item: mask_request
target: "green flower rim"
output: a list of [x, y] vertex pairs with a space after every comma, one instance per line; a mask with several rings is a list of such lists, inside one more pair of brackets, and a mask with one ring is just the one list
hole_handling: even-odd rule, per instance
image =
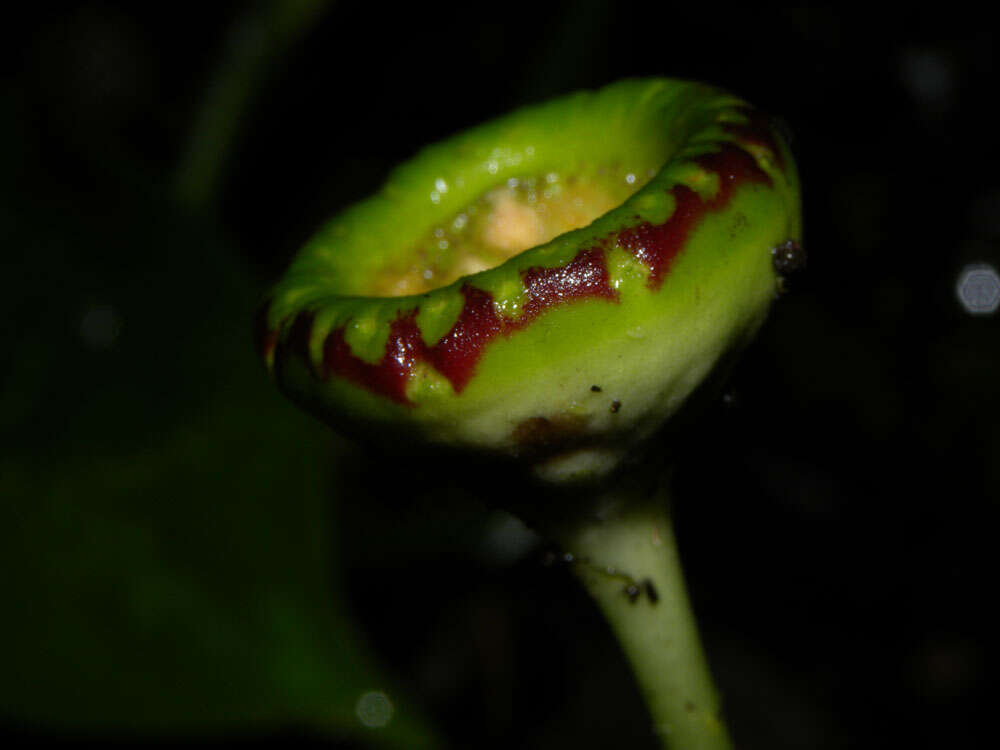
[[[700, 83], [666, 79], [629, 80], [525, 108], [431, 146], [394, 171], [378, 194], [339, 213], [306, 244], [260, 308], [256, 330], [260, 355], [279, 388], [295, 402], [343, 431], [509, 456], [535, 455], [538, 475], [556, 482], [606, 474], [672, 415], [726, 352], [745, 343], [758, 330], [779, 288], [780, 276], [771, 263], [775, 247], [797, 247], [802, 234], [798, 178], [789, 149], [770, 119], [730, 93]], [[585, 226], [524, 251], [497, 266], [420, 294], [391, 297], [371, 295], [372, 281], [384, 268], [404, 262], [424, 236], [496, 186], [535, 175], [593, 171], [596, 165], [647, 169], [652, 178], [622, 203]]]

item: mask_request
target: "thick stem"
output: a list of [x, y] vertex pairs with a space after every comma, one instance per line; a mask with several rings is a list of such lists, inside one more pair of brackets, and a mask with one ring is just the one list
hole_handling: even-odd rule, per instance
[[710, 675], [685, 587], [670, 517], [666, 492], [662, 482], [659, 490], [636, 484], [617, 488], [604, 499], [599, 517], [557, 534], [566, 550], [577, 558], [574, 567], [581, 581], [604, 613], [631, 664], [664, 748], [675, 750], [721, 750], [733, 747], [720, 717], [719, 701]]

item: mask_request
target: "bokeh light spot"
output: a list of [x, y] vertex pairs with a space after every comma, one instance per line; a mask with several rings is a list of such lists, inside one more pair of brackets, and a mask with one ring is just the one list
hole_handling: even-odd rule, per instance
[[384, 727], [391, 721], [394, 711], [392, 703], [386, 694], [381, 691], [369, 691], [362, 694], [358, 700], [355, 709], [356, 714], [359, 720], [365, 727], [374, 728]]
[[933, 112], [942, 112], [950, 108], [954, 99], [955, 85], [955, 73], [952, 63], [942, 51], [930, 49], [907, 50], [902, 54], [899, 61], [900, 75], [903, 84], [913, 98], [926, 110]]
[[989, 315], [995, 313], [1000, 305], [1000, 277], [995, 268], [987, 264], [971, 264], [964, 267], [960, 273], [956, 285], [956, 295], [964, 310], [971, 315]]
[[122, 326], [122, 318], [111, 305], [97, 305], [89, 308], [85, 311], [81, 319], [79, 329], [80, 335], [87, 347], [93, 350], [106, 350], [112, 347], [120, 334]]

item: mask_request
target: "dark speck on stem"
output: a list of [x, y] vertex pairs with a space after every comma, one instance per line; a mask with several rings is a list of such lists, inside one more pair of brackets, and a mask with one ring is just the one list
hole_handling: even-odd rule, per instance
[[648, 578], [644, 580], [643, 585], [647, 596], [651, 604], [656, 604], [659, 599], [658, 593], [651, 579]]
[[634, 583], [630, 583], [625, 586], [623, 590], [626, 595], [629, 599], [630, 603], [634, 604], [637, 600], [641, 592], [640, 587]]
[[621, 406], [621, 401], [615, 400], [611, 402], [610, 411], [612, 413], [616, 413], [620, 410]]

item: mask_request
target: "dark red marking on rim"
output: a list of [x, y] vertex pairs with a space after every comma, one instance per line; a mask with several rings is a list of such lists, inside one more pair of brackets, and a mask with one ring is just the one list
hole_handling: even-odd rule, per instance
[[775, 129], [769, 116], [758, 110], [748, 107], [741, 107], [737, 110], [748, 119], [746, 123], [722, 123], [724, 130], [735, 136], [742, 142], [767, 148], [773, 155], [773, 159], [778, 168], [784, 171], [784, 159], [775, 136]]
[[[324, 341], [321, 373], [309, 365], [314, 375], [324, 379], [336, 375], [402, 405], [413, 406], [406, 395], [406, 386], [416, 362], [425, 362], [446, 377], [458, 394], [468, 385], [487, 345], [500, 335], [508, 336], [526, 327], [548, 309], [590, 297], [617, 303], [618, 293], [610, 284], [604, 244], [580, 251], [569, 263], [553, 268], [533, 267], [521, 272], [528, 298], [518, 318], [498, 315], [491, 294], [467, 284], [462, 287], [464, 305], [451, 329], [431, 347], [424, 343], [416, 321], [417, 309], [400, 310], [392, 321], [383, 356], [377, 363], [366, 362], [355, 355], [344, 338], [344, 326], [333, 330]], [[719, 152], [701, 156], [693, 160], [703, 168], [720, 176], [718, 193], [706, 202], [684, 184], [670, 189], [676, 200], [676, 210], [663, 225], [643, 223], [617, 233], [617, 241], [650, 268], [649, 285], [656, 290], [661, 284], [693, 228], [706, 214], [724, 208], [738, 186], [748, 183], [770, 183], [770, 179], [749, 154], [732, 144], [724, 144]], [[290, 353], [311, 362], [308, 345], [314, 317], [308, 310], [297, 316], [287, 337], [277, 344], [276, 361]]]
[[505, 331], [509, 333], [526, 326], [546, 309], [572, 300], [593, 297], [617, 301], [619, 292], [612, 288], [606, 262], [605, 251], [601, 246], [580, 251], [567, 265], [554, 268], [531, 267], [521, 273], [528, 297], [520, 317], [516, 319], [505, 319]]
[[488, 292], [465, 284], [461, 289], [466, 301], [454, 325], [428, 352], [429, 358], [434, 367], [450, 381], [456, 392], [461, 392], [472, 378], [477, 364], [487, 344], [504, 331], [504, 322], [497, 313], [492, 297]]
[[621, 231], [617, 236], [620, 244], [651, 270], [647, 282], [651, 289], [657, 290], [665, 279], [674, 260], [684, 247], [691, 232], [700, 222], [706, 214], [721, 210], [728, 204], [737, 188], [743, 184], [754, 183], [770, 184], [771, 180], [750, 155], [735, 146], [726, 144], [719, 152], [703, 155], [694, 159], [702, 168], [719, 176], [719, 187], [715, 196], [705, 201], [689, 186], [678, 184], [669, 190], [675, 199], [675, 211], [665, 223], [657, 225], [645, 222]]
[[427, 362], [449, 379], [456, 391], [461, 391], [471, 378], [478, 358], [486, 344], [502, 331], [502, 325], [494, 309], [492, 297], [486, 292], [467, 285], [461, 289], [466, 301], [453, 327], [432, 347], [426, 346], [416, 322], [417, 310], [400, 311], [392, 322], [382, 358], [376, 363], [366, 362], [355, 355], [344, 337], [344, 326], [333, 330], [324, 342], [323, 365], [323, 379], [336, 375], [403, 405], [412, 405], [406, 394], [406, 385], [415, 364], [419, 361]]
[[413, 309], [399, 314], [391, 323], [383, 357], [378, 363], [366, 362], [355, 355], [344, 337], [344, 327], [337, 328], [328, 335], [323, 345], [322, 378], [326, 379], [335, 374], [399, 403], [408, 404], [405, 392], [406, 383], [415, 359], [424, 356], [426, 351], [416, 320], [417, 309]]
[[526, 327], [547, 309], [579, 299], [601, 298], [616, 302], [619, 294], [611, 287], [603, 247], [580, 251], [568, 264], [554, 268], [533, 267], [522, 273], [528, 298], [518, 318], [498, 315], [491, 294], [467, 284], [462, 287], [464, 302], [458, 317], [449, 331], [432, 346], [426, 345], [416, 324], [416, 310], [400, 311], [391, 324], [384, 355], [378, 363], [368, 363], [357, 357], [344, 339], [344, 328], [334, 329], [324, 343], [322, 377], [336, 375], [401, 404], [412, 405], [405, 392], [409, 376], [418, 361], [426, 362], [448, 379], [457, 394], [467, 386], [487, 345], [500, 335], [507, 336]]

